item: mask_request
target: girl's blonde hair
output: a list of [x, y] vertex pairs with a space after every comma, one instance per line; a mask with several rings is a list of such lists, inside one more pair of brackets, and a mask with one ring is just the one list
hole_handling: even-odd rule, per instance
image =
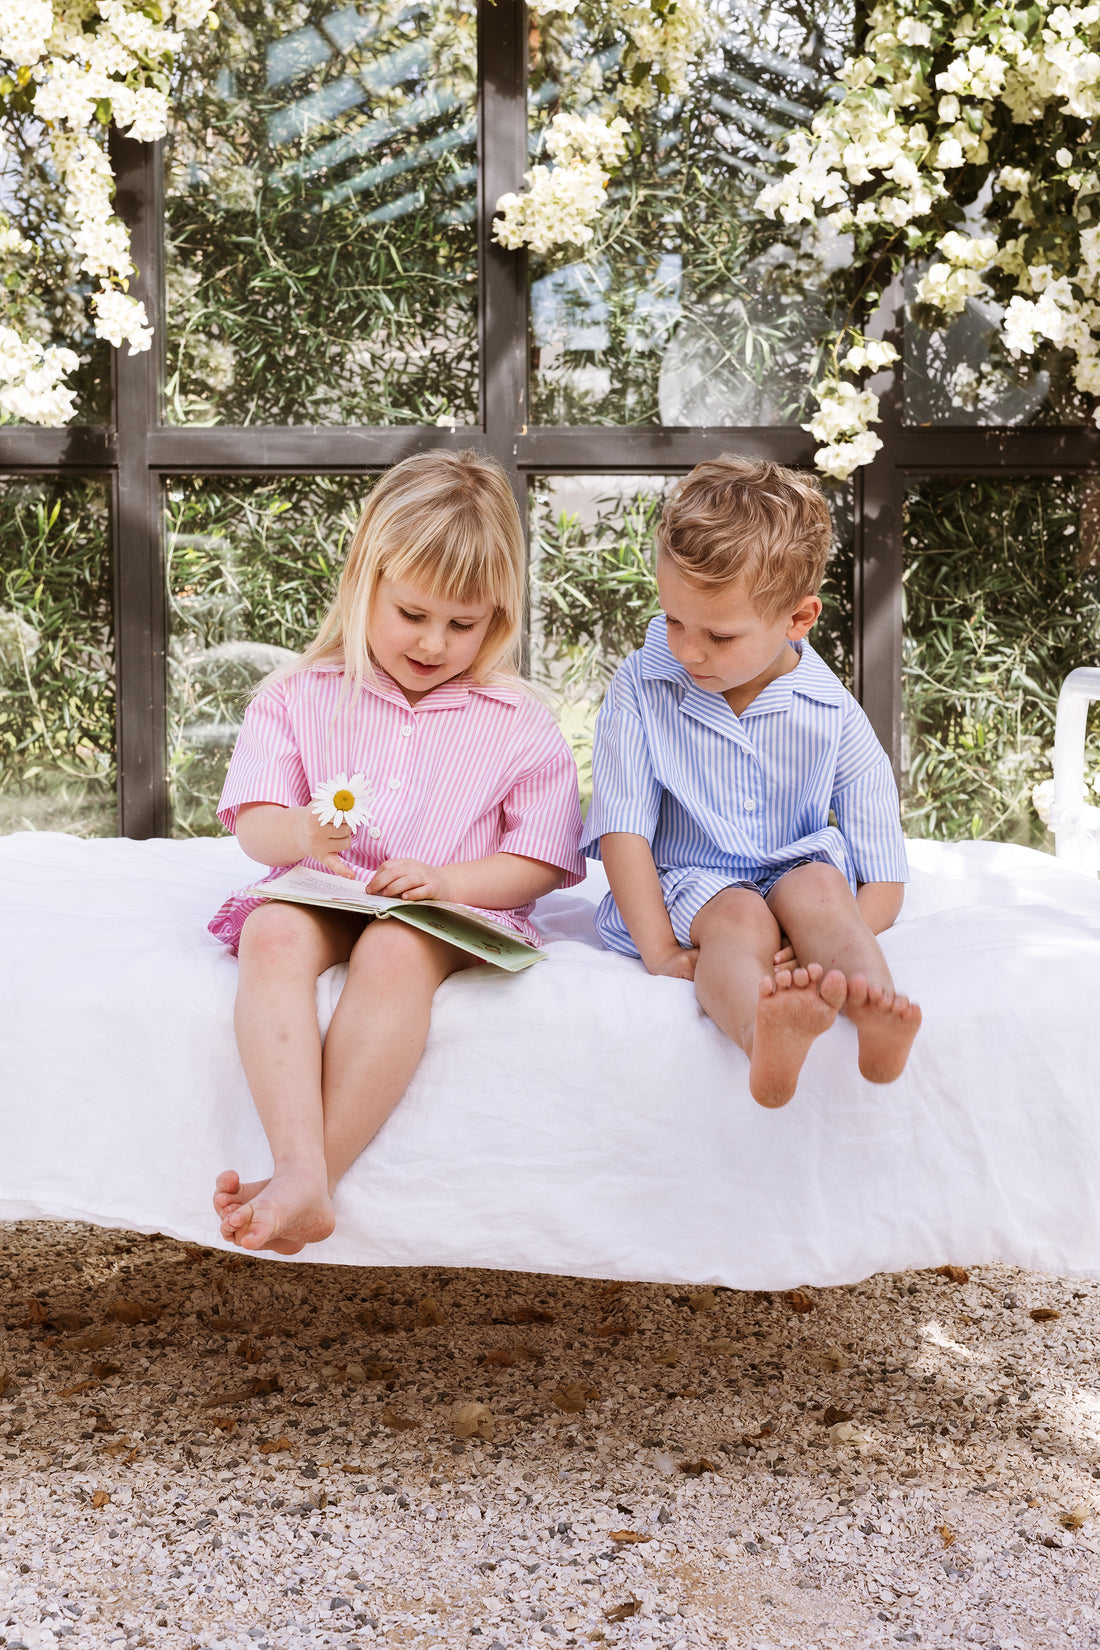
[[504, 471], [495, 460], [470, 450], [458, 453], [430, 451], [407, 458], [388, 470], [372, 489], [351, 542], [334, 599], [322, 620], [317, 636], [286, 674], [296, 673], [321, 664], [340, 664], [353, 691], [375, 678], [376, 668], [369, 651], [368, 628], [379, 581], [384, 577], [412, 584], [429, 596], [465, 605], [492, 604], [493, 614], [470, 673], [476, 681], [517, 677], [525, 590], [523, 533], [518, 509]]

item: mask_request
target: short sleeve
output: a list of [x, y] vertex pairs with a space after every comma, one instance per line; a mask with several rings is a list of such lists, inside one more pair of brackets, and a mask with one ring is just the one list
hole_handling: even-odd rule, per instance
[[501, 803], [503, 830], [497, 850], [534, 859], [559, 867], [566, 873], [561, 886], [571, 886], [585, 879], [585, 867], [578, 848], [582, 828], [576, 763], [561, 733], [541, 707], [533, 707], [540, 723], [545, 718], [526, 754], [526, 761]]
[[629, 660], [614, 676], [597, 717], [592, 758], [593, 793], [581, 850], [591, 858], [600, 858], [599, 838], [606, 833], [621, 832], [636, 834], [652, 843], [659, 821], [662, 787], [654, 772], [644, 724], [636, 701]]
[[310, 799], [310, 791], [288, 707], [287, 682], [278, 682], [260, 692], [247, 708], [228, 768], [217, 812], [219, 818], [229, 831], [234, 831], [238, 811], [244, 804], [261, 802], [274, 803], [289, 807], [306, 805]]
[[848, 848], [857, 882], [907, 882], [910, 877], [901, 823], [899, 796], [891, 765], [863, 710], [852, 699], [841, 736], [831, 805]]

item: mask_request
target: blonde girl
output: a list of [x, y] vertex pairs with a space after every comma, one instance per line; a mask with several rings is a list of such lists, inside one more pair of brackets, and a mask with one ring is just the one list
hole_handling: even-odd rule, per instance
[[[219, 817], [251, 858], [276, 870], [299, 862], [359, 880], [373, 893], [416, 899], [440, 898], [480, 908], [537, 943], [529, 913], [535, 898], [583, 878], [576, 766], [554, 722], [516, 674], [525, 566], [520, 518], [503, 470], [485, 456], [432, 452], [406, 460], [384, 475], [372, 491], [353, 539], [337, 592], [315, 640], [296, 663], [263, 686], [246, 711], [219, 805]], [[334, 1230], [333, 1189], [405, 1093], [426, 1042], [434, 992], [470, 958], [443, 941], [400, 924], [234, 894], [209, 927], [241, 960], [234, 1024], [243, 1067], [275, 1161], [271, 1177], [245, 1185], [233, 1169], [219, 1174], [214, 1200], [223, 1236], [246, 1249], [294, 1253]], [[309, 804], [314, 791], [337, 775], [359, 773], [369, 781], [369, 818], [357, 830], [321, 824]], [[322, 1049], [315, 1007], [315, 980], [329, 966], [347, 962], [349, 972]]]

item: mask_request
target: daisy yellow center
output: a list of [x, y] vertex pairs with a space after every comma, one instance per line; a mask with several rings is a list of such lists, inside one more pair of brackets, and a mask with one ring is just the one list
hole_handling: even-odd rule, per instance
[[334, 792], [332, 800], [334, 808], [342, 812], [352, 809], [355, 805], [356, 798], [348, 789], [341, 789]]

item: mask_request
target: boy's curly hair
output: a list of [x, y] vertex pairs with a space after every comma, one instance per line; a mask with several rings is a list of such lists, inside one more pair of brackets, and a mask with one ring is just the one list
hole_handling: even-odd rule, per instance
[[819, 589], [831, 546], [832, 526], [827, 502], [816, 478], [769, 461], [725, 455], [699, 464], [673, 490], [665, 506], [657, 532], [658, 555], [666, 556], [683, 578], [707, 590], [717, 589], [744, 580], [753, 603], [766, 619], [776, 618]]

